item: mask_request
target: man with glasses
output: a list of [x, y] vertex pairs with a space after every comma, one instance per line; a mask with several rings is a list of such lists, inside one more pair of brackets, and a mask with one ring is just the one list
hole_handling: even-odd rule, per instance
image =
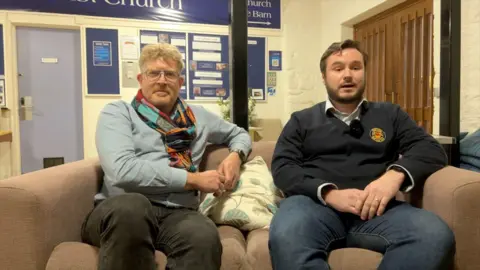
[[[247, 131], [198, 106], [188, 105], [178, 95], [185, 79], [180, 75], [184, 67], [182, 56], [176, 47], [169, 44], [147, 45], [142, 51], [139, 62], [141, 72], [137, 77], [140, 88], [130, 104], [119, 100], [106, 105], [99, 115], [96, 134], [96, 143], [101, 165], [105, 174], [101, 190], [95, 197], [95, 207], [87, 217], [82, 227], [82, 238], [84, 242], [100, 247], [99, 256], [99, 269], [156, 269], [154, 251], [159, 250], [167, 254], [167, 269], [220, 269], [222, 248], [215, 224], [197, 211], [200, 200], [200, 192], [218, 195], [234, 188], [238, 179], [241, 165], [251, 151], [251, 141]], [[219, 166], [217, 170], [199, 172], [198, 168], [207, 143], [228, 145], [231, 153]]]

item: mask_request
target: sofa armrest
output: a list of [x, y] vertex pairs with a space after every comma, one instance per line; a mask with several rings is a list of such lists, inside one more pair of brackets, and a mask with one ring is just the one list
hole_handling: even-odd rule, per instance
[[452, 229], [455, 235], [456, 241], [456, 256], [455, 261], [456, 269], [480, 269], [480, 254], [477, 247], [480, 246], [480, 173], [452, 167], [447, 167], [432, 175], [425, 183], [423, 199], [423, 208], [433, 212], [440, 216]]
[[93, 207], [93, 196], [98, 191], [99, 183], [103, 175], [98, 160], [84, 160], [33, 172], [0, 181], [0, 264], [2, 269], [31, 270], [45, 269], [46, 264], [51, 253], [55, 246], [64, 241], [79, 241], [82, 222], [87, 214]]

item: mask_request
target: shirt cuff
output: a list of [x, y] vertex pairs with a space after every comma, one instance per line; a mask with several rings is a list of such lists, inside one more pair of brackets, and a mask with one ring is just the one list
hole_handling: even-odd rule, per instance
[[170, 186], [174, 192], [179, 191], [185, 191], [185, 187], [187, 180], [187, 176], [188, 172], [186, 170], [182, 169], [175, 168], [171, 168], [171, 179]]
[[248, 146], [244, 144], [240, 143], [234, 143], [236, 144], [232, 144], [229, 148], [229, 150], [233, 151], [234, 150], [240, 150], [244, 154], [247, 159], [251, 151], [251, 148]]
[[317, 190], [317, 195], [318, 199], [322, 202], [322, 204], [326, 205], [326, 203], [323, 197], [322, 196], [322, 189], [327, 186], [332, 186], [336, 189], [338, 189], [338, 188], [335, 184], [331, 183], [325, 183], [321, 185], [320, 185]]
[[[400, 165], [396, 164], [391, 164], [387, 169], [387, 171], [391, 169], [393, 167], [397, 167], [402, 169], [407, 175], [408, 181], [410, 181], [410, 185], [409, 185], [405, 187], [405, 184], [403, 184], [401, 189], [403, 189], [402, 191], [404, 192], [408, 192], [412, 190], [414, 188], [415, 184], [414, 179], [409, 171], [404, 167]], [[407, 180], [406, 178], [404, 181]]]

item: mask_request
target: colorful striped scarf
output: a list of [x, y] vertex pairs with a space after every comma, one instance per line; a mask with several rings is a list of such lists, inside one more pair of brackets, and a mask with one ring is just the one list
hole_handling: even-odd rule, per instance
[[166, 150], [170, 157], [170, 166], [185, 169], [190, 172], [195, 172], [198, 171], [192, 161], [191, 151], [190, 147], [192, 142], [196, 137], [196, 120], [194, 115], [190, 108], [182, 99], [178, 98], [172, 114], [170, 117], [156, 108], [145, 99], [140, 89], [131, 104], [146, 124], [160, 133], [164, 141]]

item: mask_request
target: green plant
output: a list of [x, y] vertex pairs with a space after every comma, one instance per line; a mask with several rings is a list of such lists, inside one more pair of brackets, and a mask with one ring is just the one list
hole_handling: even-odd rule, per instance
[[[217, 103], [219, 105], [222, 117], [225, 120], [231, 122], [231, 97], [227, 99], [220, 98]], [[253, 126], [256, 116], [255, 112], [256, 100], [252, 97], [251, 93], [251, 89], [249, 88], [248, 110], [248, 116], [249, 126]]]

